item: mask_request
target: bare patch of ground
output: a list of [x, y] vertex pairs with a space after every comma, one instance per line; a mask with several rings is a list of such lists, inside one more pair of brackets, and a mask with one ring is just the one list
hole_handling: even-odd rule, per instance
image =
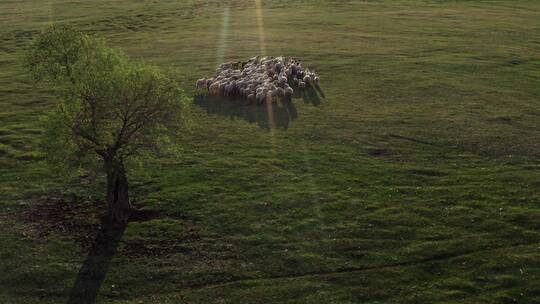
[[[86, 199], [74, 196], [67, 196], [60, 193], [52, 193], [28, 204], [27, 208], [20, 216], [24, 224], [23, 234], [33, 238], [44, 238], [52, 234], [64, 236], [75, 240], [85, 251], [92, 252], [103, 241], [101, 235], [107, 230], [120, 228], [118, 227], [112, 228], [111, 224], [107, 222], [105, 203], [99, 201]], [[144, 241], [127, 239], [120, 241], [124, 244], [119, 249], [119, 254], [126, 256], [140, 257], [153, 256], [163, 256], [181, 252], [189, 253], [189, 249], [178, 246], [178, 240], [164, 237]], [[170, 216], [155, 210], [133, 209], [129, 222], [142, 222], [163, 219], [182, 219], [181, 215]], [[189, 221], [184, 220], [180, 223], [185, 225], [190, 239], [196, 238], [195, 226]]]

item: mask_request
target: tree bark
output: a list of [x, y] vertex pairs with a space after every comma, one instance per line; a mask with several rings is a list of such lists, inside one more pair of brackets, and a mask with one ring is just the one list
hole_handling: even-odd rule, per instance
[[119, 224], [126, 224], [129, 218], [131, 207], [129, 196], [129, 187], [126, 172], [123, 163], [119, 162], [111, 157], [107, 157], [104, 159], [105, 163], [105, 167], [107, 175], [107, 193], [106, 197], [108, 206], [108, 214], [112, 221]]

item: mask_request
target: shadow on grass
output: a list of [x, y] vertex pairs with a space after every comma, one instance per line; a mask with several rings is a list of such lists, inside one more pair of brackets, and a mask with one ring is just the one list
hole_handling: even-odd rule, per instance
[[[267, 129], [276, 128], [287, 129], [291, 121], [297, 118], [298, 114], [296, 108], [292, 102], [288, 101], [277, 104], [268, 105], [260, 104], [251, 104], [245, 100], [239, 99], [231, 99], [227, 98], [202, 95], [195, 96], [195, 104], [204, 109], [207, 113], [227, 117], [231, 119], [241, 119], [251, 123], [255, 123], [261, 127]], [[270, 123], [270, 118], [273, 118], [273, 123]]]
[[[67, 304], [91, 304], [95, 303], [96, 298], [102, 284], [109, 269], [111, 260], [115, 255], [125, 230], [128, 224], [119, 224], [111, 222], [107, 216], [101, 217], [101, 224], [97, 235], [91, 245], [88, 255], [82, 265], [70, 294]], [[167, 218], [167, 216], [155, 210], [142, 210], [134, 208], [131, 211], [128, 223], [149, 221], [156, 219]]]
[[90, 250], [88, 255], [79, 272], [75, 283], [72, 289], [67, 304], [87, 304], [94, 303], [102, 283], [110, 266], [110, 263], [117, 250], [117, 248], [127, 225], [122, 225], [114, 224], [107, 219], [103, 219], [101, 229], [96, 238]]
[[319, 106], [321, 104], [322, 100], [326, 97], [323, 91], [320, 87], [319, 85], [314, 85], [306, 84], [306, 88], [302, 90], [298, 90], [298, 89], [295, 90], [295, 94], [292, 96], [295, 98], [300, 98], [307, 104], [311, 104], [315, 106]]
[[276, 103], [268, 104], [256, 104], [250, 103], [246, 100], [238, 98], [229, 98], [209, 96], [202, 94], [195, 96], [194, 103], [202, 108], [209, 114], [224, 116], [233, 119], [241, 119], [251, 123], [255, 123], [262, 128], [269, 129], [273, 128], [288, 129], [289, 123], [298, 117], [298, 113], [294, 103], [294, 99], [302, 99], [305, 103], [317, 106], [321, 103], [321, 97], [324, 98], [324, 94], [319, 87], [308, 86], [305, 90], [300, 91], [296, 90], [292, 100], [288, 100]]

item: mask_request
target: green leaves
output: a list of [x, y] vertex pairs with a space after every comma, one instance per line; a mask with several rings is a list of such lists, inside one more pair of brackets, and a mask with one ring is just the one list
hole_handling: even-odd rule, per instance
[[38, 80], [51, 80], [59, 82], [67, 81], [72, 73], [71, 68], [80, 61], [90, 45], [89, 37], [81, 33], [73, 27], [58, 25], [53, 25], [41, 33], [33, 42], [29, 50], [24, 59], [24, 64], [34, 78]]
[[[25, 65], [30, 74], [38, 81], [50, 84], [56, 89], [59, 104], [44, 120], [47, 131], [42, 147], [51, 155], [50, 159], [67, 163], [71, 160], [81, 160], [91, 156], [112, 157], [121, 162], [130, 157], [160, 151], [163, 145], [172, 146], [174, 142], [171, 135], [181, 129], [186, 98], [173, 77], [154, 66], [139, 62], [132, 62], [119, 50], [107, 47], [102, 41], [84, 34], [73, 27], [53, 25], [36, 38], [24, 59]], [[164, 149], [172, 151], [177, 149]]]

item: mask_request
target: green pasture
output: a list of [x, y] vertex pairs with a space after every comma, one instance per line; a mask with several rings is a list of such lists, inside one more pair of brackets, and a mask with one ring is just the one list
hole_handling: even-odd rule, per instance
[[[0, 9], [0, 303], [88, 303], [76, 296], [84, 287], [97, 303], [529, 303], [540, 303], [540, 0], [509, 1], [426, 1], [266, 0], [261, 3], [262, 24], [257, 18], [256, 0], [118, 0], [112, 1], [30, 0], [1, 0]], [[182, 155], [131, 166], [130, 181], [136, 207], [153, 212], [149, 219], [131, 222], [125, 230], [106, 238], [111, 242], [111, 251], [96, 257], [88, 247], [99, 236], [97, 213], [103, 185], [102, 176], [70, 178], [48, 167], [38, 149], [42, 129], [39, 118], [55, 105], [50, 88], [32, 85], [19, 60], [32, 37], [51, 22], [74, 24], [83, 31], [105, 39], [109, 45], [123, 49], [131, 58], [178, 70], [179, 80], [192, 101], [189, 127], [182, 137]], [[196, 79], [211, 75], [221, 60], [241, 60], [261, 54], [298, 57], [320, 74], [322, 93], [295, 98], [291, 104], [256, 107], [199, 100], [194, 87]], [[65, 214], [42, 209], [52, 196], [63, 198]]]

